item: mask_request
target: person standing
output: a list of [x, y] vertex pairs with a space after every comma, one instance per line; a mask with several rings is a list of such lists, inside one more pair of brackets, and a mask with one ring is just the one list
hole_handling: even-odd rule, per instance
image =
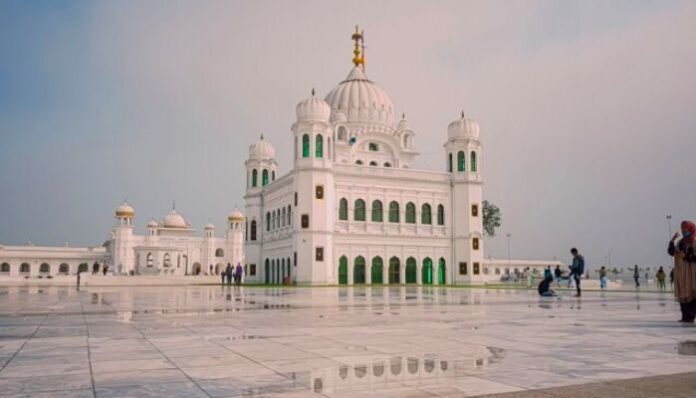
[[227, 278], [227, 285], [231, 287], [233, 274], [233, 269], [230, 263], [228, 263], [225, 273]]
[[665, 278], [666, 280], [666, 274], [663, 269], [663, 267], [659, 267], [658, 272], [657, 270], [656, 276], [658, 287], [661, 291], [666, 289]]
[[224, 269], [222, 270], [220, 270], [221, 280], [221, 284], [224, 285], [225, 283], [226, 274], [226, 270]]
[[561, 267], [557, 265], [554, 271], [554, 275], [556, 279], [557, 284], [559, 288], [561, 287], [562, 279], [562, 272], [560, 268]]
[[553, 274], [549, 265], [544, 271], [544, 279], [551, 277], [553, 280]]
[[572, 278], [576, 286], [576, 293], [575, 297], [581, 297], [581, 288], [580, 284], [582, 275], [584, 272], [584, 268], [585, 264], [584, 257], [580, 255], [577, 248], [572, 248], [570, 251], [573, 257], [573, 261], [571, 267], [570, 266], [571, 273], [570, 277]]
[[679, 236], [679, 232], [675, 233], [669, 243], [668, 250], [668, 254], [674, 258], [674, 290], [677, 301], [679, 301], [682, 315], [680, 322], [684, 322], [693, 323], [696, 317], [696, 255], [694, 254], [696, 247], [696, 223], [685, 220], [681, 222], [681, 239], [675, 243]]
[[602, 266], [600, 270], [599, 269], [600, 285], [600, 289], [605, 290], [607, 287], [607, 272], [605, 266]]
[[241, 281], [243, 273], [243, 269], [240, 263], [238, 263], [235, 269], [234, 279], [235, 285], [239, 286], [241, 283]]
[[635, 265], [634, 266], [634, 279], [636, 287], [637, 288], [641, 287], [640, 286], [639, 277], [640, 279], [639, 269], [637, 264]]

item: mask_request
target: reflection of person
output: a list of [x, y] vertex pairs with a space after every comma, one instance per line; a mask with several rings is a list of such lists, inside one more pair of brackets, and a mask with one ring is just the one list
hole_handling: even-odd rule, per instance
[[696, 245], [695, 237], [696, 233], [696, 224], [690, 221], [682, 221], [681, 226], [681, 238], [676, 244], [675, 242], [679, 236], [679, 232], [675, 233], [669, 243], [668, 249], [668, 253], [674, 257], [674, 290], [676, 298], [679, 302], [682, 315], [681, 322], [686, 322], [693, 323], [696, 316], [696, 268], [696, 255], [694, 254]]
[[540, 296], [548, 297], [552, 297], [556, 296], [556, 294], [550, 287], [550, 286], [553, 281], [553, 276], [549, 275], [540, 282], [538, 286], [538, 292]]
[[570, 252], [573, 256], [573, 262], [570, 268], [571, 273], [571, 277], [574, 281], [576, 286], [576, 297], [581, 297], [581, 289], [580, 284], [582, 275], [584, 272], [584, 265], [585, 267], [584, 256], [580, 255], [577, 248], [572, 248]]

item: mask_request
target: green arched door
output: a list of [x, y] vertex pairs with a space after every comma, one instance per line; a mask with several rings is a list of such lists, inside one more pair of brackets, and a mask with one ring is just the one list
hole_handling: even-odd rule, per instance
[[446, 284], [446, 264], [444, 258], [440, 258], [438, 264], [438, 285], [442, 285]]
[[389, 284], [399, 284], [400, 282], [400, 262], [398, 258], [393, 256], [390, 260], [389, 265]]
[[346, 285], [348, 282], [348, 261], [346, 257], [342, 256], [339, 260], [338, 279], [338, 283], [341, 285]]
[[406, 262], [406, 283], [417, 283], [417, 265], [416, 261], [413, 257], [409, 257]]
[[377, 256], [372, 259], [371, 274], [371, 284], [383, 284], [383, 261], [381, 257]]
[[422, 284], [428, 284], [428, 285], [433, 283], [433, 266], [432, 261], [430, 258], [426, 258], [423, 260], [422, 275]]
[[365, 260], [362, 256], [358, 256], [354, 262], [354, 267], [353, 271], [354, 275], [354, 284], [365, 284]]

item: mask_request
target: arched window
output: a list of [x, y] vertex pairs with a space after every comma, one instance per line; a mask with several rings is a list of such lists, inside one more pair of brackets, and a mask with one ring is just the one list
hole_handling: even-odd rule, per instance
[[252, 187], [257, 187], [258, 173], [258, 172], [255, 168], [252, 172]]
[[395, 223], [399, 223], [400, 221], [399, 205], [396, 201], [392, 201], [389, 205], [389, 222]]
[[270, 231], [271, 225], [271, 217], [270, 212], [267, 212], [266, 215], [266, 230], [267, 232]]
[[357, 221], [364, 221], [366, 220], [365, 211], [365, 203], [362, 199], [358, 199], [355, 201], [354, 210], [354, 220]]
[[281, 226], [284, 227], [285, 227], [286, 223], [286, 210], [283, 206], [282, 210], [281, 221]]
[[416, 222], [416, 211], [414, 203], [410, 202], [409, 201], [406, 205], [405, 212], [405, 222], [411, 224], [415, 224]]
[[427, 225], [428, 225], [432, 224], [431, 213], [431, 206], [427, 203], [422, 205], [421, 218], [421, 223]]
[[343, 141], [347, 139], [347, 136], [345, 127], [341, 126], [338, 130], [338, 140], [339, 140]]
[[360, 160], [358, 160], [354, 163], [357, 165], [363, 165], [363, 162]]
[[146, 257], [146, 266], [150, 268], [154, 266], [154, 261], [152, 253], [148, 253]]
[[168, 268], [169, 267], [171, 266], [171, 262], [169, 253], [165, 253], [165, 254], [163, 258], [163, 266]]
[[30, 273], [30, 265], [27, 263], [22, 263], [20, 266], [20, 273]]
[[443, 226], [445, 225], [445, 221], [444, 206], [441, 204], [439, 204], [437, 210], [437, 221], [438, 225]]
[[339, 220], [348, 220], [348, 203], [346, 199], [345, 198], [341, 198], [339, 202]]
[[378, 166], [378, 163], [376, 161], [372, 161], [368, 164], [371, 166]]
[[448, 172], [452, 172], [453, 170], [453, 162], [452, 155], [450, 152], [448, 155], [448, 161], [447, 170]]
[[379, 149], [378, 144], [374, 143], [369, 143], [368, 146], [368, 150], [371, 151], [375, 152], [379, 151]]
[[265, 284], [270, 284], [270, 262], [268, 258], [265, 261], [265, 274], [264, 272], [265, 278]]
[[288, 205], [287, 208], [287, 222], [288, 226], [292, 225], [292, 218], [291, 205]]
[[315, 157], [318, 158], [322, 158], [323, 156], [323, 136], [320, 134], [318, 134], [315, 139]]
[[457, 162], [458, 160], [458, 166], [457, 168], [459, 172], [461, 172], [465, 171], [465, 152], [463, 151], [459, 151], [458, 153], [458, 157]]
[[224, 250], [221, 248], [217, 248], [215, 252], [215, 257], [224, 257]]
[[471, 171], [472, 172], [477, 172], [477, 156], [475, 151], [471, 151], [470, 157]]
[[388, 273], [389, 277], [388, 284], [400, 284], [400, 261], [398, 257], [392, 257], [389, 261], [389, 268]]
[[308, 134], [304, 134], [302, 138], [302, 157], [307, 159], [310, 155], [310, 139]]
[[409, 257], [406, 262], [406, 283], [417, 283], [417, 263], [415, 258], [411, 257]]
[[338, 281], [339, 284], [343, 284], [344, 285], [348, 283], [348, 260], [346, 256], [341, 256], [339, 260]]
[[10, 271], [10, 264], [5, 262], [0, 265], [0, 273], [9, 273]]
[[78, 267], [78, 272], [88, 272], [88, 264], [86, 263], [80, 263]]
[[250, 231], [251, 239], [249, 240], [253, 241], [256, 241], [257, 235], [257, 221], [252, 219]]
[[372, 204], [372, 210], [371, 221], [376, 222], [382, 222], [383, 220], [383, 205], [381, 201], [377, 200], [375, 200]]
[[384, 163], [384, 167], [387, 168], [391, 167], [391, 164], [389, 162], [385, 162], [387, 163]]
[[365, 284], [365, 260], [363, 256], [358, 256], [354, 261], [354, 267], [353, 271], [354, 279], [354, 284]]
[[264, 186], [268, 185], [269, 181], [268, 169], [263, 169], [262, 176], [262, 185]]

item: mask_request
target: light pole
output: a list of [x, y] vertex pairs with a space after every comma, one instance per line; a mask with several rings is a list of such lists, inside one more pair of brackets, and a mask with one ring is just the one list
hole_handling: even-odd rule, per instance
[[668, 225], [668, 236], [670, 236], [670, 238], [672, 233], [671, 222], [672, 217], [669, 213], [668, 215], [667, 213], [666, 218]]
[[507, 239], [508, 253], [508, 267], [512, 266], [511, 265], [511, 257], [510, 242], [511, 234], [509, 233], [506, 234]]

